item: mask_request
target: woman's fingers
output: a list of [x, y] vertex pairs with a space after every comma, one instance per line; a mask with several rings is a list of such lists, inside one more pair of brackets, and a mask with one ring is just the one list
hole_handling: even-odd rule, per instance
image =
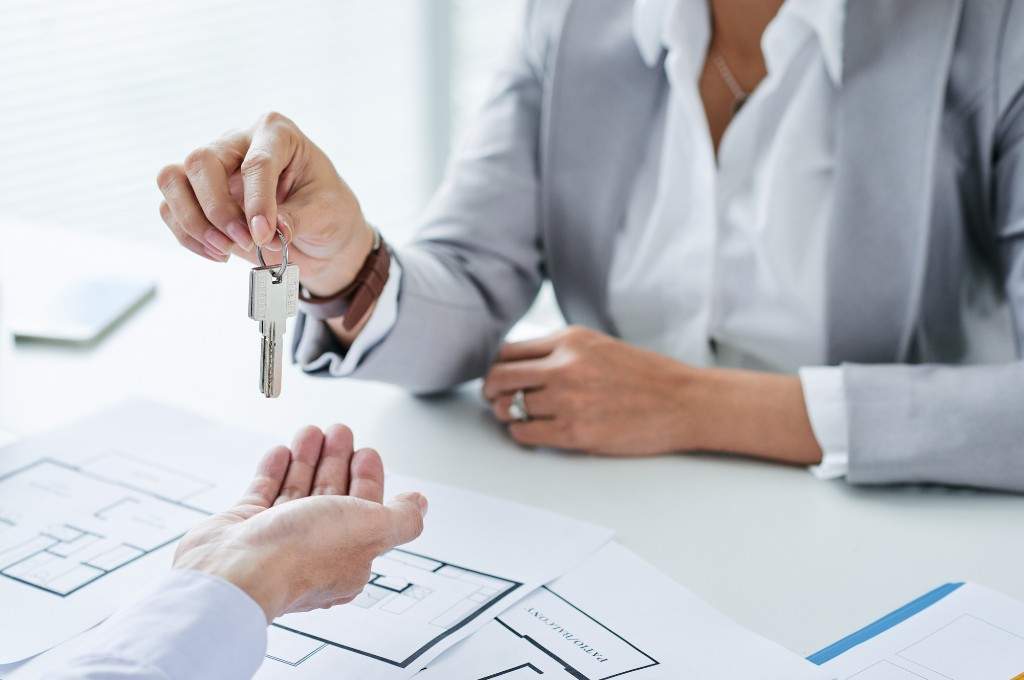
[[551, 353], [557, 347], [560, 337], [557, 334], [525, 341], [505, 343], [501, 348], [496, 361], [516, 361], [527, 359], [541, 358]]
[[324, 444], [322, 454], [314, 476], [311, 495], [344, 495], [349, 492], [350, 466], [353, 455], [353, 433], [349, 428], [343, 425], [332, 425], [325, 433]]
[[280, 114], [267, 114], [252, 131], [240, 131], [229, 133], [212, 143], [191, 152], [182, 164], [172, 164], [163, 168], [157, 176], [157, 182], [174, 219], [185, 234], [216, 253], [227, 255], [234, 251], [251, 255], [254, 243], [266, 243], [272, 239], [276, 222], [278, 194], [287, 188], [279, 185], [282, 173], [286, 174], [298, 143], [297, 128]]
[[319, 429], [313, 426], [306, 426], [296, 435], [292, 448], [292, 453], [286, 477], [283, 482], [275, 505], [310, 495], [315, 472], [319, 463], [324, 442], [324, 435]]
[[364, 448], [355, 452], [352, 458], [351, 467], [351, 481], [349, 491], [350, 495], [376, 503], [382, 503], [384, 490], [384, 470], [382, 460], [374, 449]]
[[564, 420], [554, 419], [542, 419], [511, 423], [508, 427], [509, 434], [517, 443], [527, 446], [543, 446], [559, 448], [573, 448], [573, 443]]
[[264, 116], [254, 129], [251, 143], [240, 166], [243, 183], [244, 208], [254, 241], [258, 245], [265, 244], [274, 238], [277, 222], [277, 202], [281, 175], [291, 163], [298, 145], [298, 133], [293, 123], [285, 117], [275, 112]]
[[[557, 416], [557, 400], [552, 390], [543, 388], [535, 390], [524, 391], [524, 400], [527, 413], [530, 419], [545, 418], [551, 418]], [[514, 421], [509, 412], [515, 393], [506, 393], [496, 397], [492, 403], [492, 412], [499, 421], [505, 423]]]
[[160, 213], [161, 217], [179, 243], [189, 250], [209, 260], [222, 263], [227, 261], [228, 256], [219, 251], [213, 249], [189, 235], [174, 218], [169, 207], [166, 202], [161, 202], [160, 209]]
[[194, 150], [185, 160], [184, 170], [198, 202], [208, 221], [243, 251], [252, 250], [253, 244], [243, 211], [239, 205], [231, 196], [228, 185], [228, 176], [236, 170], [238, 161], [235, 153], [221, 145], [214, 144]]
[[174, 219], [190, 237], [225, 255], [230, 254], [232, 241], [209, 221], [200, 206], [182, 166], [178, 165], [169, 165], [162, 169], [157, 178], [157, 182]]
[[545, 358], [495, 363], [486, 375], [483, 386], [484, 396], [489, 400], [493, 400], [503, 393], [512, 393], [520, 389], [534, 389], [542, 387], [545, 383], [550, 366]]

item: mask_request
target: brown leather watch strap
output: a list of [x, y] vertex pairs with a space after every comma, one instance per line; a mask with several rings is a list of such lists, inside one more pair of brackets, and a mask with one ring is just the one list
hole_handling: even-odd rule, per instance
[[333, 295], [325, 297], [314, 296], [304, 289], [300, 290], [299, 305], [301, 310], [313, 318], [324, 320], [343, 317], [342, 328], [347, 331], [352, 330], [363, 318], [382, 293], [389, 277], [390, 269], [390, 253], [387, 245], [377, 231], [373, 248], [356, 276], [348, 286]]

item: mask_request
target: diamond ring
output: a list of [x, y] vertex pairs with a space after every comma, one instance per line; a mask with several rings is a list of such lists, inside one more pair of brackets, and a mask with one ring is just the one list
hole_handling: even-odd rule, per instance
[[515, 391], [508, 409], [508, 414], [510, 418], [516, 421], [523, 422], [530, 420], [526, 406], [525, 399], [525, 393], [522, 389]]

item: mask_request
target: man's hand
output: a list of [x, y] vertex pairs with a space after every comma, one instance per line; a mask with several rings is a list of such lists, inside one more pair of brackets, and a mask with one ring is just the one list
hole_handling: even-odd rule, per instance
[[290, 241], [289, 257], [299, 265], [303, 283], [314, 295], [329, 296], [351, 283], [372, 248], [373, 233], [364, 218], [356, 198], [325, 154], [288, 119], [278, 113], [269, 113], [247, 130], [230, 133], [206, 146], [192, 151], [183, 163], [165, 166], [156, 179], [164, 198], [159, 214], [182, 245], [205, 258], [223, 262], [234, 252], [255, 263], [254, 243], [278, 250], [275, 234], [278, 224]]
[[200, 523], [181, 540], [174, 559], [174, 567], [199, 570], [224, 578], [244, 590], [264, 609], [268, 622], [285, 613], [329, 607], [349, 602], [360, 593], [368, 580], [372, 560], [389, 549], [413, 540], [421, 533], [428, 502], [419, 494], [403, 494], [383, 506], [384, 471], [379, 455], [371, 449], [353, 450], [353, 437], [350, 429], [336, 424], [324, 433], [312, 426], [298, 432], [291, 450], [282, 446], [270, 450], [259, 463], [254, 480], [235, 506]]
[[[635, 347], [598, 332], [580, 327], [570, 327], [549, 337], [504, 345], [484, 382], [484, 395], [491, 403], [495, 417], [507, 424], [512, 437], [521, 444], [579, 450], [599, 454], [626, 455], [648, 455], [690, 448], [690, 422], [695, 415], [685, 407], [686, 387], [691, 378], [692, 369], [667, 357]], [[513, 393], [521, 389], [525, 391], [527, 410], [531, 418], [529, 422], [513, 422], [508, 414]]]
[[[511, 436], [521, 444], [579, 450], [595, 454], [644, 455], [691, 450], [726, 451], [797, 464], [818, 463], [822, 454], [809, 422], [800, 381], [797, 376], [728, 369], [696, 368], [582, 327], [571, 327], [543, 339], [506, 344], [485, 379], [483, 391], [496, 417], [507, 425]], [[524, 390], [529, 422], [514, 422], [508, 414], [514, 392]]]

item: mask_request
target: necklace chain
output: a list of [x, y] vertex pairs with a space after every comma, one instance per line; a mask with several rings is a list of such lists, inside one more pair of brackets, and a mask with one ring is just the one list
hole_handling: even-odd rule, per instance
[[710, 56], [720, 76], [734, 98], [735, 107], [738, 109], [746, 100], [750, 94], [744, 90], [735, 77], [724, 58], [721, 54], [715, 53]]

